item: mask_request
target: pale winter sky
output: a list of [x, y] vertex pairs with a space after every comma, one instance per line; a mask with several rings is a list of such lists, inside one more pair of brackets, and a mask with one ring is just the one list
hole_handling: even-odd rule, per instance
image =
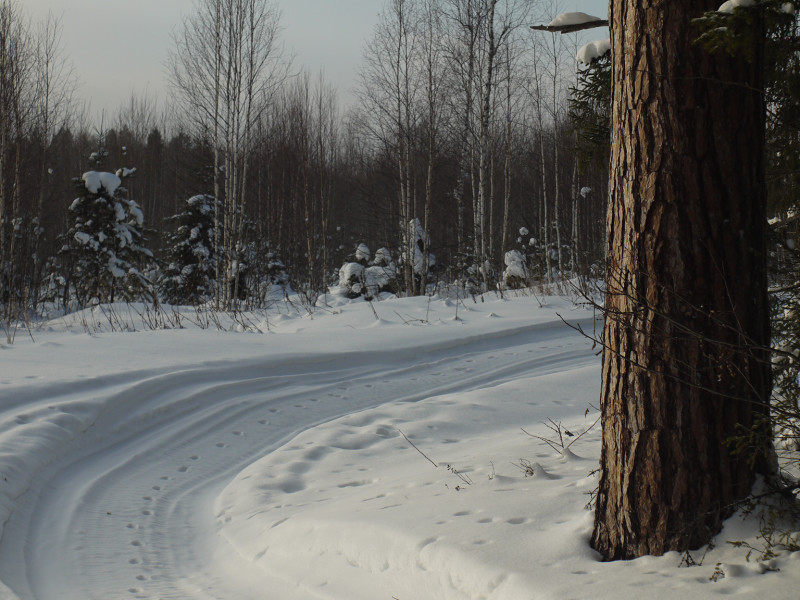
[[[80, 83], [79, 96], [90, 101], [93, 114], [99, 114], [103, 108], [111, 118], [133, 93], [151, 95], [162, 101], [168, 93], [166, 86], [165, 62], [172, 45], [171, 32], [192, 9], [195, 0], [24, 0], [19, 4], [36, 20], [50, 12], [62, 18], [63, 48], [73, 62]], [[344, 104], [350, 102], [363, 46], [371, 33], [384, 0], [277, 0], [282, 14], [283, 37], [287, 50], [295, 55], [295, 67], [306, 67], [313, 75], [324, 69], [327, 79], [338, 87]], [[562, 0], [563, 11], [581, 11], [605, 18], [609, 0]], [[599, 38], [608, 34], [597, 32]]]

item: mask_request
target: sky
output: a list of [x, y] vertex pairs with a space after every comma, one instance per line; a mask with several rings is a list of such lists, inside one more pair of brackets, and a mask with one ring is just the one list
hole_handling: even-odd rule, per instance
[[[41, 19], [50, 12], [62, 19], [62, 42], [65, 53], [72, 61], [79, 81], [78, 96], [90, 102], [92, 114], [96, 116], [103, 110], [111, 116], [129, 100], [133, 92], [163, 100], [168, 94], [165, 65], [172, 42], [171, 34], [194, 5], [194, 0], [25, 0], [19, 3], [33, 19]], [[295, 67], [305, 67], [312, 75], [324, 70], [327, 79], [337, 87], [343, 104], [351, 103], [362, 50], [371, 33], [383, 4], [383, 0], [277, 0], [282, 16], [283, 37], [288, 51], [295, 56]], [[609, 0], [567, 0], [561, 2], [564, 11], [580, 11], [605, 17]]]

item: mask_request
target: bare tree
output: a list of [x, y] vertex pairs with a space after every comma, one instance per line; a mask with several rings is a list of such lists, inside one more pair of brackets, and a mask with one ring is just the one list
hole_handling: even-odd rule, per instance
[[20, 221], [20, 197], [22, 146], [25, 129], [29, 124], [32, 96], [30, 75], [33, 67], [33, 57], [31, 37], [29, 24], [14, 2], [3, 0], [0, 4], [0, 277], [8, 300], [6, 306], [10, 313], [15, 313], [20, 289], [16, 277], [19, 266], [16, 261], [16, 246], [19, 241]]
[[421, 41], [419, 34], [419, 15], [412, 0], [389, 0], [365, 52], [365, 67], [361, 75], [360, 99], [373, 117], [369, 132], [392, 150], [396, 166], [399, 232], [402, 247], [403, 287], [408, 294], [416, 293], [414, 273], [414, 241], [416, 232], [413, 222], [416, 217], [416, 179], [414, 169], [415, 132], [419, 117], [415, 106], [420, 93], [423, 75], [417, 67]]
[[197, 131], [211, 138], [214, 152], [214, 194], [225, 212], [215, 217], [215, 243], [218, 259], [216, 301], [218, 306], [229, 308], [240, 293], [239, 258], [242, 249], [249, 163], [254, 144], [252, 135], [263, 112], [286, 75], [288, 67], [278, 42], [279, 12], [270, 0], [196, 0], [195, 10], [185, 21], [181, 30], [174, 35], [175, 46], [170, 59], [171, 81], [192, 118]]

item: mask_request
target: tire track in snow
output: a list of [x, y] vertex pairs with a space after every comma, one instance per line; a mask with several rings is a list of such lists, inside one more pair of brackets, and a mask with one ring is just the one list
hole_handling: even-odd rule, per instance
[[[392, 401], [412, 402], [435, 395], [476, 389], [518, 377], [557, 371], [592, 362], [593, 356], [579, 336], [565, 337], [562, 323], [548, 323], [406, 350], [294, 357], [277, 361], [253, 360], [243, 365], [223, 363], [175, 372], [148, 372], [144, 381], [133, 376], [100, 378], [93, 389], [82, 384], [54, 389], [47, 404], [68, 406], [76, 394], [102, 404], [102, 409], [68, 448], [37, 476], [37, 482], [5, 530], [0, 551], [0, 576], [23, 600], [135, 598], [215, 598], [233, 600], [265, 597], [258, 571], [218, 539], [213, 504], [221, 489], [241, 470], [302, 431], [323, 422]], [[28, 408], [23, 397], [0, 415]]]

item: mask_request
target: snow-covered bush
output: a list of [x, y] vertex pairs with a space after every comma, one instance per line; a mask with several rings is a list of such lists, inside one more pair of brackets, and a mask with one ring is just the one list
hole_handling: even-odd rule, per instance
[[506, 267], [503, 273], [503, 282], [506, 288], [513, 289], [519, 289], [527, 286], [529, 279], [525, 256], [518, 250], [511, 250], [505, 253], [504, 262]]
[[186, 201], [183, 211], [166, 219], [166, 223], [178, 225], [167, 237], [166, 242], [163, 276], [159, 284], [160, 291], [165, 302], [172, 304], [199, 304], [207, 301], [214, 295], [216, 260], [214, 252], [214, 197], [206, 195], [196, 195]]
[[90, 171], [73, 180], [78, 196], [69, 207], [70, 228], [61, 238], [62, 247], [59, 253], [58, 267], [52, 281], [61, 281], [65, 291], [64, 297], [65, 303], [70, 293], [74, 293], [79, 305], [86, 305], [89, 301], [110, 302], [117, 300], [138, 300], [152, 297], [152, 285], [144, 273], [152, 262], [153, 255], [145, 246], [143, 213], [136, 202], [126, 197], [126, 190], [122, 185], [123, 179], [132, 175], [135, 170], [121, 169], [115, 173]]
[[264, 307], [270, 294], [278, 293], [283, 294], [289, 286], [289, 276], [283, 263], [270, 243], [266, 240], [258, 240], [248, 245], [247, 261], [250, 266], [247, 272], [247, 287], [249, 291], [249, 301], [253, 304]]
[[362, 243], [356, 248], [355, 257], [358, 262], [347, 262], [339, 269], [338, 292], [352, 299], [362, 296], [369, 300], [383, 292], [395, 292], [397, 288], [397, 268], [391, 257], [391, 254], [387, 248], [380, 248], [375, 254], [374, 260], [369, 262], [370, 255], [369, 247]]

